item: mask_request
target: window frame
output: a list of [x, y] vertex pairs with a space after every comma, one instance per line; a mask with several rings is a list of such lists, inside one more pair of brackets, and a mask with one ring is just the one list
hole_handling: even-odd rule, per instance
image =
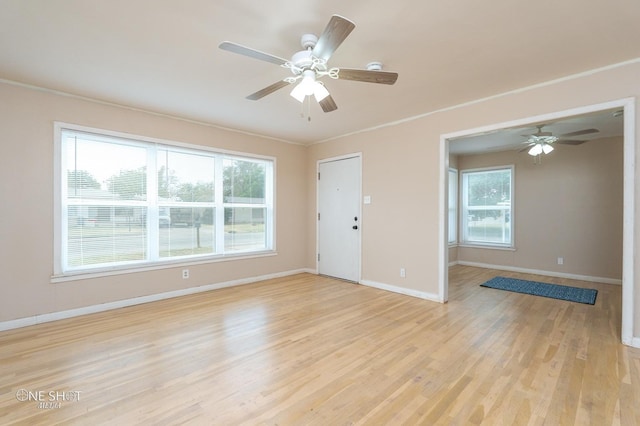
[[[452, 167], [448, 169], [448, 246], [455, 246], [459, 243], [458, 233], [458, 219], [459, 193], [459, 173], [457, 169]], [[454, 186], [452, 189], [452, 182]], [[451, 237], [453, 233], [453, 240]]]
[[[506, 165], [478, 168], [459, 170], [459, 177], [460, 205], [459, 211], [460, 215], [459, 222], [460, 246], [515, 250], [515, 245], [514, 233], [515, 229], [514, 225], [515, 221], [514, 215], [515, 173], [515, 167], [512, 163], [511, 165]], [[468, 234], [468, 220], [469, 216], [468, 195], [468, 175], [475, 173], [480, 173], [496, 171], [504, 171], [507, 170], [510, 172], [510, 201], [509, 208], [500, 208], [509, 212], [509, 241], [504, 243], [487, 241], [470, 240]], [[497, 210], [492, 206], [487, 206], [486, 210]]]
[[[108, 275], [166, 268], [181, 265], [205, 263], [276, 255], [275, 216], [276, 157], [228, 150], [101, 129], [61, 122], [54, 122], [54, 259], [52, 282], [63, 281], [79, 277]], [[160, 256], [160, 243], [147, 243], [147, 247], [156, 247], [156, 253], [147, 252], [144, 260], [137, 261], [117, 262], [95, 266], [88, 265], [70, 268], [66, 263], [66, 241], [68, 229], [67, 215], [66, 211], [69, 204], [64, 186], [67, 182], [63, 136], [65, 132], [74, 132], [87, 134], [107, 142], [146, 148], [148, 158], [156, 157], [159, 150], [165, 149], [213, 157], [215, 164], [215, 196], [213, 202], [207, 204], [220, 211], [214, 220], [214, 224], [224, 226], [224, 210], [228, 204], [224, 202], [223, 191], [223, 163], [225, 159], [258, 162], [265, 165], [265, 191], [263, 203], [249, 203], [249, 207], [260, 207], [265, 209], [264, 217], [265, 249], [224, 251], [224, 232], [215, 232], [222, 235], [214, 239], [214, 253], [165, 257]], [[157, 176], [157, 164], [151, 160], [147, 165], [147, 200], [143, 202], [120, 200], [119, 204], [144, 205], [149, 211], [148, 225], [155, 217], [159, 226], [158, 214], [159, 208], [168, 204], [157, 197], [157, 184], [150, 184]], [[147, 226], [148, 230], [146, 236], [148, 240], [156, 239], [158, 231], [154, 226]], [[204, 206], [201, 202], [180, 203], [180, 207]]]

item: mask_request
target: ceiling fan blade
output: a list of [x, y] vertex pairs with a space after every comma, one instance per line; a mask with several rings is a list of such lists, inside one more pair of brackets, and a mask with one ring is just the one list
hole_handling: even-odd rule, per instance
[[320, 105], [325, 113], [327, 113], [333, 111], [337, 109], [337, 106], [330, 94], [329, 96], [327, 96], [319, 102]]
[[384, 84], [391, 85], [395, 83], [398, 77], [397, 73], [381, 71], [339, 68], [338, 79]]
[[563, 138], [589, 134], [594, 133], [598, 133], [599, 131], [598, 129], [592, 128], [590, 129], [586, 129], [572, 132], [563, 134], [558, 136]]
[[225, 42], [220, 43], [219, 48], [225, 50], [235, 53], [240, 54], [245, 56], [279, 65], [285, 65], [288, 61], [282, 58], [266, 53], [228, 41], [223, 41]]
[[355, 27], [354, 23], [343, 17], [338, 15], [333, 15], [317, 42], [313, 50], [313, 55], [318, 58], [328, 60]]
[[256, 92], [252, 94], [247, 96], [246, 99], [253, 100], [258, 100], [290, 84], [289, 81], [281, 80]]
[[576, 145], [579, 145], [584, 143], [588, 141], [584, 140], [574, 140], [564, 139], [560, 139], [556, 141], [555, 140], [554, 144]]

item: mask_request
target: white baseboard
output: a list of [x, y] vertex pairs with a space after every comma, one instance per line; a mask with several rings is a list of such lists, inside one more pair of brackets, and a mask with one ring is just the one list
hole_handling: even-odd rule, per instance
[[383, 290], [401, 294], [437, 302], [442, 303], [444, 302], [439, 298], [437, 294], [428, 293], [396, 286], [377, 282], [368, 280], [361, 280], [360, 284], [371, 287]]
[[625, 345], [636, 348], [640, 348], [640, 337], [623, 337], [621, 342]]
[[270, 274], [228, 281], [225, 282], [194, 287], [122, 300], [51, 313], [37, 315], [8, 321], [0, 322], [0, 331], [14, 329], [69, 318], [131, 306], [177, 297], [235, 286], [253, 283], [260, 281], [303, 273], [315, 273], [309, 269], [299, 269]]
[[475, 262], [457, 261], [457, 264], [461, 265], [492, 269], [531, 274], [562, 278], [572, 279], [584, 281], [618, 285], [622, 285], [622, 280], [618, 279], [571, 274], [558, 272], [524, 268], [489, 264]]

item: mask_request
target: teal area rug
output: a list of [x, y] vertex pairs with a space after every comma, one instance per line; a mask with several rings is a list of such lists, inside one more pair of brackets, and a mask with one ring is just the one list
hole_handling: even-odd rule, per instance
[[587, 304], [594, 305], [597, 297], [597, 290], [538, 282], [517, 279], [498, 276], [480, 285], [484, 287], [503, 290], [539, 296], [569, 301]]

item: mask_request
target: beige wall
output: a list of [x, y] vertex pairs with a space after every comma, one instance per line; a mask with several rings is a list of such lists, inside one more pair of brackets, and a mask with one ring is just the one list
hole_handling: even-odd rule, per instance
[[[308, 168], [309, 190], [309, 211], [316, 211], [315, 184], [313, 177], [317, 160], [347, 153], [362, 152], [362, 192], [364, 196], [371, 196], [371, 203], [362, 206], [362, 280], [403, 287], [410, 290], [437, 293], [437, 281], [434, 288], [425, 286], [424, 279], [433, 271], [437, 271], [438, 263], [437, 251], [431, 252], [430, 247], [437, 247], [438, 215], [438, 191], [439, 171], [438, 166], [426, 167], [424, 162], [432, 156], [437, 158], [437, 143], [431, 147], [415, 135], [421, 133], [415, 127], [418, 123], [413, 121], [404, 126], [390, 127], [371, 133], [361, 133], [340, 141], [311, 145]], [[310, 251], [309, 266], [315, 266], [313, 255], [316, 249], [315, 230], [310, 235], [308, 250]], [[406, 268], [406, 278], [399, 278], [399, 268]]]
[[[295, 270], [305, 267], [305, 234], [307, 227], [305, 196], [305, 147], [154, 115], [0, 83], [0, 127], [2, 134], [0, 164], [0, 178], [2, 206], [0, 225], [0, 322], [181, 289]], [[180, 275], [181, 267], [51, 284], [53, 268], [53, 211], [54, 121], [64, 122], [174, 141], [276, 157], [277, 170], [276, 230], [277, 256], [194, 265], [190, 265], [190, 279], [184, 281]]]
[[[372, 203], [363, 207], [362, 237], [363, 241], [362, 279], [431, 294], [438, 294], [439, 277], [443, 272], [439, 263], [438, 217], [440, 180], [441, 136], [537, 116], [640, 95], [640, 62], [631, 63], [520, 91], [418, 117], [412, 120], [310, 146], [308, 169], [309, 189], [308, 212], [316, 211], [312, 172], [318, 160], [351, 152], [363, 152], [363, 194], [372, 196]], [[307, 266], [315, 266], [315, 223], [309, 222]], [[636, 338], [640, 333], [640, 285], [635, 284], [634, 309], [634, 327]], [[640, 260], [637, 255], [633, 269], [636, 277], [640, 277]], [[406, 268], [406, 278], [400, 278], [398, 272], [401, 266]], [[635, 241], [640, 241], [640, 226], [635, 226]], [[634, 198], [639, 199], [640, 186], [636, 186]], [[639, 217], [637, 202], [634, 217]], [[567, 260], [571, 265], [571, 254], [566, 254]], [[640, 176], [640, 170], [636, 170], [636, 182]], [[635, 144], [638, 152], [638, 140], [636, 131]], [[640, 113], [636, 107], [636, 122]], [[636, 243], [635, 251], [640, 253]]]
[[[438, 280], [443, 271], [439, 261], [439, 208], [441, 135], [639, 95], [640, 62], [628, 64], [434, 113], [411, 120], [307, 147], [303, 147], [216, 128], [0, 83], [0, 127], [2, 131], [2, 154], [0, 158], [0, 183], [2, 190], [2, 220], [0, 224], [0, 321], [9, 320], [183, 288], [305, 268], [315, 269], [316, 237], [316, 165], [318, 160], [354, 152], [362, 152], [363, 194], [371, 196], [372, 203], [362, 206], [362, 279], [434, 295], [438, 293]], [[278, 256], [191, 266], [191, 280], [179, 280], [179, 268], [52, 284], [50, 280], [53, 261], [53, 124], [55, 120], [87, 126], [245, 152], [275, 156], [277, 160], [277, 234]], [[640, 333], [640, 291], [636, 287], [634, 303], [636, 338]], [[633, 268], [636, 277], [640, 277], [640, 259], [637, 255]], [[406, 268], [406, 278], [399, 278], [399, 267]], [[635, 227], [635, 241], [640, 241], [640, 226]], [[640, 186], [636, 186], [635, 197], [640, 200]]]
[[[458, 260], [462, 262], [472, 262], [602, 278], [622, 279], [623, 143], [623, 138], [615, 138], [594, 140], [577, 146], [557, 145], [552, 154], [542, 157], [540, 164], [535, 164], [531, 156], [513, 150], [491, 154], [459, 156], [458, 165], [460, 170], [506, 165], [514, 165], [514, 201], [513, 206], [515, 251], [459, 247]], [[557, 265], [557, 257], [564, 257], [564, 265]]]

